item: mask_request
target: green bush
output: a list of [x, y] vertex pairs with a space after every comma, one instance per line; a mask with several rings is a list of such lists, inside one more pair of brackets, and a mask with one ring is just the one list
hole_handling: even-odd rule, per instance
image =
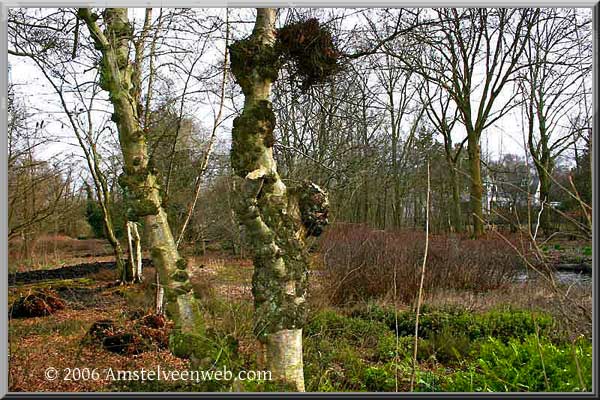
[[581, 339], [574, 344], [566, 343], [559, 345], [555, 345], [545, 338], [539, 338], [534, 335], [530, 335], [523, 340], [512, 339], [505, 343], [496, 338], [490, 338], [482, 342], [477, 351], [473, 352], [474, 361], [468, 365], [466, 369], [455, 373], [447, 377], [443, 387], [444, 391], [485, 392], [525, 391], [532, 392], [550, 391], [555, 392], [566, 392], [591, 390], [592, 369], [591, 344], [589, 340]]
[[468, 336], [459, 334], [450, 330], [441, 330], [443, 331], [433, 333], [428, 340], [418, 347], [419, 355], [424, 359], [433, 357], [436, 361], [444, 363], [456, 363], [468, 357], [473, 343]]
[[[489, 311], [481, 314], [474, 314], [463, 308], [457, 307], [449, 307], [434, 309], [427, 307], [423, 307], [419, 321], [419, 337], [427, 339], [434, 335], [457, 336], [466, 337], [473, 340], [490, 336], [506, 340], [515, 337], [523, 338], [536, 332], [536, 323], [541, 335], [549, 335], [553, 330], [554, 320], [550, 315], [543, 313], [534, 313], [529, 311], [509, 308]], [[362, 310], [355, 311], [352, 315], [356, 318], [370, 319], [383, 322], [392, 332], [397, 330], [398, 336], [410, 336], [414, 335], [416, 313], [409, 311], [400, 312], [395, 315], [393, 309], [385, 309], [381, 307], [372, 305]]]
[[371, 392], [387, 392], [394, 391], [396, 384], [394, 375], [385, 369], [381, 367], [368, 367], [364, 373], [364, 379], [365, 385], [367, 390]]

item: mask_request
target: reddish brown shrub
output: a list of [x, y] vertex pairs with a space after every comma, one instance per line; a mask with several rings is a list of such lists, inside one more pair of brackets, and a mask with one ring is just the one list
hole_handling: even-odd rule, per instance
[[[391, 232], [371, 229], [363, 225], [349, 224], [338, 224], [328, 229], [321, 240], [320, 247], [324, 265], [323, 286], [333, 304], [338, 305], [385, 297], [393, 293], [395, 277], [397, 299], [410, 304], [416, 298], [420, 280], [420, 273], [424, 255], [425, 233], [415, 231]], [[455, 236], [439, 235], [431, 235], [424, 284], [425, 293], [431, 293], [437, 289], [471, 290], [477, 292], [491, 290], [509, 282], [523, 265], [520, 257], [504, 242], [499, 238], [490, 238], [475, 240]]]

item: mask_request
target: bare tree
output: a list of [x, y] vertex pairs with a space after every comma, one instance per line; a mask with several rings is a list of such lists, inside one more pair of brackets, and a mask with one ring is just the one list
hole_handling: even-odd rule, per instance
[[520, 75], [519, 88], [524, 100], [524, 108], [527, 119], [527, 133], [528, 147], [540, 181], [539, 200], [542, 204], [540, 227], [547, 234], [551, 233], [550, 218], [551, 209], [549, 197], [552, 183], [552, 175], [556, 158], [573, 146], [581, 135], [580, 126], [568, 122], [569, 117], [579, 117], [572, 114], [580, 100], [588, 96], [585, 90], [585, 81], [590, 68], [585, 65], [592, 59], [584, 52], [580, 54], [578, 31], [592, 22], [588, 19], [578, 20], [575, 10], [547, 9], [540, 13], [524, 52], [524, 63], [526, 67]]
[[[279, 176], [273, 156], [275, 118], [270, 99], [272, 82], [276, 81], [281, 63], [279, 54], [275, 46], [276, 39], [275, 32], [276, 9], [257, 9], [256, 21], [252, 33], [248, 38], [234, 42], [230, 47], [231, 69], [236, 81], [241, 87], [245, 98], [243, 111], [234, 121], [232, 136], [231, 164], [241, 182], [238, 186], [240, 201], [236, 214], [244, 226], [254, 259], [253, 292], [255, 304], [255, 331], [261, 344], [265, 346], [267, 366], [277, 380], [281, 380], [291, 385], [298, 391], [304, 391], [302, 352], [302, 329], [305, 321], [308, 271], [308, 260], [304, 242], [306, 236], [320, 233], [322, 225], [327, 222], [327, 195], [317, 186], [310, 183], [292, 190], [288, 189]], [[297, 35], [291, 34], [288, 39], [297, 41]]]
[[[508, 112], [514, 105], [515, 94], [504, 99], [500, 95], [509, 82], [513, 81], [532, 29], [539, 10], [529, 9], [486, 9], [482, 8], [452, 9], [434, 9], [437, 24], [420, 31], [416, 30], [412, 39], [418, 51], [402, 53], [387, 52], [403, 61], [407, 69], [417, 72], [428, 80], [437, 84], [445, 90], [455, 103], [459, 111], [460, 119], [466, 128], [469, 161], [471, 218], [474, 238], [483, 234], [483, 186], [482, 181], [480, 139], [484, 130], [492, 125]], [[483, 75], [482, 79], [478, 80], [478, 75]]]
[[33, 32], [19, 28], [21, 24], [29, 24], [27, 14], [15, 13], [11, 30], [12, 46], [16, 49], [15, 54], [28, 57], [33, 61], [52, 88], [57, 97], [79, 146], [84, 154], [85, 161], [93, 181], [96, 198], [102, 212], [104, 231], [114, 253], [119, 279], [123, 282], [131, 281], [133, 264], [128, 266], [123, 262], [123, 251], [115, 233], [112, 212], [112, 198], [105, 174], [101, 165], [101, 155], [97, 145], [102, 138], [103, 129], [96, 131], [92, 115], [100, 88], [95, 82], [86, 81], [86, 77], [70, 65], [74, 57], [80, 56], [81, 42], [78, 36], [79, 28], [75, 27], [76, 33], [71, 52], [68, 47], [59, 47], [58, 43], [66, 40], [66, 33], [58, 28], [65, 28], [72, 25], [76, 18], [69, 10], [59, 10], [58, 12], [43, 16], [37, 23], [37, 27]]

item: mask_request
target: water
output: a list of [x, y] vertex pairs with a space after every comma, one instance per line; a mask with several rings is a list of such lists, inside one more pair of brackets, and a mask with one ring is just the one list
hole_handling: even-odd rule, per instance
[[[592, 281], [592, 274], [588, 274], [579, 272], [567, 271], [554, 271], [554, 278], [557, 283], [567, 285], [591, 285]], [[541, 278], [539, 273], [535, 271], [523, 271], [516, 276], [515, 279], [516, 282], [523, 282], [537, 279]]]

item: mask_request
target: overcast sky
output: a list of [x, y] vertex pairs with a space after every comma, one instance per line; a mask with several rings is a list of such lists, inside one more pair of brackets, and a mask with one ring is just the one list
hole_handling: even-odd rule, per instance
[[[29, 58], [9, 56], [10, 73], [9, 81], [15, 84], [18, 99], [24, 103], [29, 111], [34, 114], [29, 123], [32, 127], [37, 122], [43, 120], [45, 129], [56, 139], [55, 143], [47, 145], [38, 152], [37, 157], [47, 158], [60, 153], [82, 155], [81, 151], [75, 144], [75, 138], [58, 101], [58, 97], [38, 68]], [[481, 141], [482, 153], [490, 153], [494, 158], [502, 154], [511, 153], [525, 156], [522, 117], [520, 109], [515, 109], [493, 126], [486, 130]], [[189, 95], [184, 114], [191, 117], [204, 128], [212, 127], [217, 98], [197, 94]], [[204, 54], [196, 65], [197, 72], [219, 64], [223, 60], [224, 41], [219, 34], [214, 37], [207, 46], [203, 46]], [[230, 20], [235, 21], [232, 25], [234, 39], [251, 32], [254, 10], [250, 9], [243, 10], [233, 9], [230, 13]], [[98, 110], [94, 117], [94, 124], [100, 128], [110, 116], [111, 106], [106, 101], [95, 103]], [[218, 129], [218, 137], [226, 147], [229, 142], [231, 119]], [[359, 24], [362, 17], [348, 10], [344, 11], [350, 15], [345, 21], [346, 27]], [[130, 17], [135, 19], [139, 25], [143, 16], [143, 9], [130, 9]], [[184, 79], [174, 79], [171, 89], [174, 93], [182, 92]], [[462, 125], [456, 124], [454, 142], [460, 142], [460, 138], [466, 134]], [[208, 15], [224, 16], [225, 9], [212, 9], [207, 11]], [[188, 56], [182, 63], [186, 68], [190, 67], [192, 57]], [[501, 105], [511, 94], [506, 92], [503, 97], [496, 102]], [[230, 114], [236, 112], [229, 102], [226, 112]], [[87, 78], [93, 79], [94, 70], [87, 74]], [[202, 88], [190, 87], [188, 91], [193, 92]], [[158, 9], [154, 9], [154, 18], [158, 15]], [[105, 98], [105, 93], [99, 96]]]

